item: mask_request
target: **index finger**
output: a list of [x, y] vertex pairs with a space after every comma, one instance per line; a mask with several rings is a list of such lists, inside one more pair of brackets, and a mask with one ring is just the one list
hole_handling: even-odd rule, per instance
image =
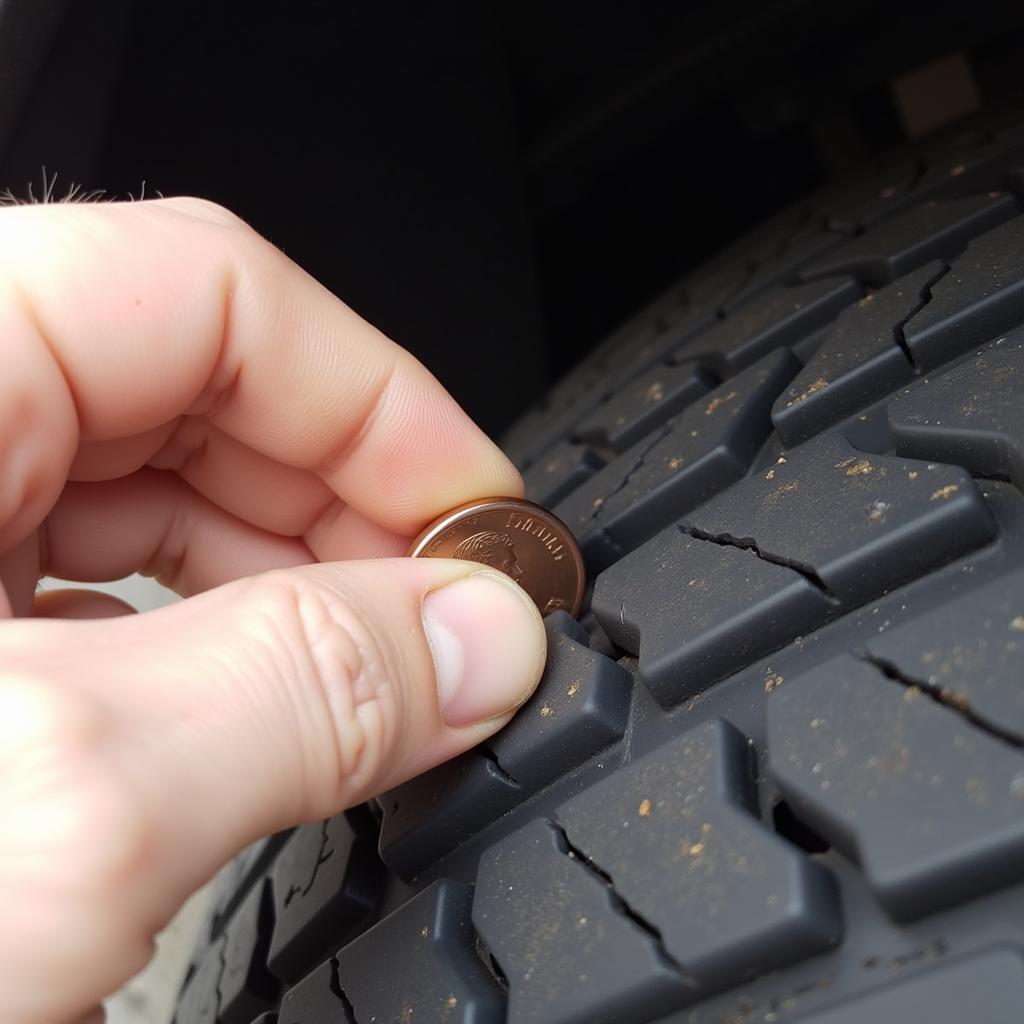
[[200, 200], [163, 200], [135, 204], [17, 207], [0, 211], [0, 320], [6, 367], [0, 379], [0, 525], [0, 543], [13, 543], [41, 520], [59, 493], [79, 440], [97, 441], [142, 434], [183, 414], [204, 416], [244, 444], [280, 462], [317, 473], [341, 499], [386, 528], [408, 535], [451, 506], [490, 493], [519, 494], [523, 485], [516, 470], [419, 362], [368, 324], [230, 212]]

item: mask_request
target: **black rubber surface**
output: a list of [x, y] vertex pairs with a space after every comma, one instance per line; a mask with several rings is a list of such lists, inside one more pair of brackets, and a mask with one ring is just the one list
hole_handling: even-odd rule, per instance
[[342, 816], [263, 841], [222, 872], [214, 911], [180, 1001], [177, 1024], [350, 1024], [466, 1022], [477, 1024], [742, 1024], [747, 1022], [997, 1024], [1019, 1019], [1024, 1001], [1024, 195], [1024, 131], [1005, 129], [950, 135], [888, 160], [780, 215], [659, 298], [598, 348], [505, 438], [506, 449], [524, 471], [529, 497], [555, 508], [579, 537], [593, 584], [581, 619], [549, 617], [549, 664], [537, 694], [492, 742]]

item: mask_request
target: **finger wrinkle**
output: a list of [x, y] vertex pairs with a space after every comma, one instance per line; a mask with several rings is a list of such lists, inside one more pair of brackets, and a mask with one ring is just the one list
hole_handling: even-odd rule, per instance
[[389, 397], [398, 375], [398, 364], [396, 360], [388, 366], [382, 378], [367, 394], [366, 413], [355, 421], [360, 424], [355, 432], [341, 438], [328, 454], [320, 460], [320, 464], [316, 471], [326, 482], [338, 473], [342, 468], [359, 450], [370, 434], [389, 402]]
[[8, 298], [16, 312], [20, 313], [36, 338], [45, 350], [56, 367], [75, 415], [75, 437], [80, 437], [82, 418], [80, 397], [77, 395], [66, 367], [60, 356], [57, 346], [53, 344], [48, 332], [45, 328], [36, 305], [19, 280], [13, 277], [8, 279], [7, 283], [14, 300]]

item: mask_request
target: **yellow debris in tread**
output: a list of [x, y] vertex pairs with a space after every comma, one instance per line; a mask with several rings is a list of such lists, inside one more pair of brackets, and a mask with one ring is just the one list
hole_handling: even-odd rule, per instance
[[451, 1009], [455, 1008], [458, 1004], [458, 999], [453, 995], [449, 995], [446, 1002], [448, 1008]]
[[684, 458], [677, 456], [669, 460], [668, 464], [670, 469], [674, 471], [679, 469], [685, 462]]
[[699, 856], [703, 853], [705, 846], [704, 841], [698, 841], [690, 846], [687, 851], [689, 855], [695, 857]]
[[650, 799], [645, 798], [641, 802], [638, 808], [638, 814], [642, 817], [646, 817], [650, 815], [652, 807]]
[[770, 693], [784, 682], [784, 677], [777, 674], [771, 674], [766, 677], [764, 684], [764, 693]]
[[910, 480], [914, 480], [919, 476], [918, 471], [911, 471], [908, 473], [908, 477]]
[[1017, 615], [1009, 622], [1009, 628], [1012, 630], [1024, 632], [1024, 615]]
[[936, 490], [931, 496], [931, 500], [934, 501], [944, 499], [948, 497], [959, 490], [958, 485], [953, 484], [949, 484]]
[[788, 408], [804, 400], [810, 396], [827, 387], [829, 383], [825, 378], [818, 378], [803, 391], [786, 404]]
[[571, 698], [579, 691], [580, 685], [579, 683], [572, 683], [567, 690], [567, 696]]
[[846, 469], [846, 475], [854, 477], [871, 473], [875, 467], [866, 459], [860, 459]]
[[775, 473], [774, 468], [768, 471], [766, 475], [765, 479], [770, 480], [774, 479]]
[[539, 713], [543, 717], [550, 717], [553, 713], [553, 709], [548, 705], [546, 704], [542, 706]]

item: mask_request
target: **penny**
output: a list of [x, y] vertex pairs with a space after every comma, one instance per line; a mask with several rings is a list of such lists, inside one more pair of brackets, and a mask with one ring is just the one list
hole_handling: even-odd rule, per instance
[[411, 557], [439, 557], [471, 560], [497, 569], [508, 575], [527, 591], [543, 615], [565, 608], [573, 616], [578, 614], [584, 592], [585, 570], [577, 544], [568, 527], [549, 511], [531, 502], [515, 498], [491, 497], [460, 505], [436, 519], [413, 542], [408, 553]]

